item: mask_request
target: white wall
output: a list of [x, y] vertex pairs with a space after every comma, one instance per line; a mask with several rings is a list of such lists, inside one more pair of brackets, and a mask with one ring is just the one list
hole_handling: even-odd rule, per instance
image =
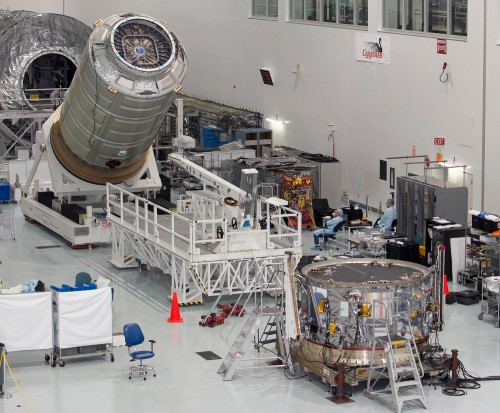
[[486, 118], [485, 125], [485, 161], [484, 200], [484, 209], [496, 213], [500, 212], [500, 187], [499, 183], [500, 175], [499, 171], [500, 149], [500, 81], [498, 73], [500, 66], [500, 9], [497, 1], [487, 1], [487, 21], [486, 25], [487, 29], [486, 56], [486, 79], [487, 85], [485, 97]]
[[[354, 40], [357, 30], [299, 24], [286, 22], [288, 0], [280, 0], [279, 21], [249, 19], [250, 0], [173, 0], [133, 2], [129, 0], [114, 1], [78, 0], [24, 1], [0, 1], [0, 8], [23, 9], [50, 12], [64, 12], [90, 25], [97, 19], [118, 12], [142, 12], [165, 19], [184, 44], [188, 54], [189, 66], [183, 91], [262, 111], [267, 116], [290, 120], [290, 124], [277, 127], [265, 121], [265, 126], [273, 129], [276, 143], [300, 148], [311, 152], [332, 153], [332, 143], [328, 139], [327, 124], [333, 121], [338, 125], [335, 134], [337, 156], [344, 164], [344, 186], [350, 190], [350, 197], [363, 203], [368, 195], [370, 205], [377, 205], [389, 196], [389, 183], [378, 179], [379, 160], [391, 156], [410, 155], [414, 144], [419, 154], [427, 153], [434, 159], [436, 151], [432, 141], [435, 136], [446, 136], [445, 158], [470, 165], [474, 179], [473, 206], [481, 209], [483, 62], [483, 1], [469, 1], [468, 41], [448, 40], [448, 55], [436, 55], [436, 38], [388, 33], [391, 43], [391, 64], [383, 65], [358, 62], [354, 59]], [[487, 154], [485, 208], [493, 212], [500, 212], [500, 205], [494, 182], [496, 156], [500, 148], [495, 135], [499, 128], [500, 82], [493, 76], [500, 63], [500, 51], [496, 45], [498, 13], [495, 0], [486, 0], [488, 4], [488, 80], [486, 136]], [[276, 86], [263, 85], [258, 71], [259, 67], [271, 67], [277, 71]], [[370, 32], [377, 32], [381, 0], [370, 0]], [[450, 81], [444, 85], [438, 81], [443, 62], [447, 62], [450, 69]], [[397, 176], [406, 172], [402, 161], [390, 161], [388, 166], [397, 168]], [[295, 64], [300, 64], [300, 76], [290, 72]], [[413, 166], [409, 171], [421, 173], [423, 169]]]

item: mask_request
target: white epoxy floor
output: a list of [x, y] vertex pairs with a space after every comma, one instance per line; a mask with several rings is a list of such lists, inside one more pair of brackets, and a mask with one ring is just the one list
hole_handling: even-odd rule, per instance
[[[67, 359], [66, 367], [52, 367], [44, 362], [44, 352], [9, 353], [7, 357], [20, 388], [33, 407], [30, 411], [9, 374], [6, 380], [6, 390], [14, 396], [9, 400], [0, 400], [0, 412], [74, 413], [103, 412], [207, 412], [261, 412], [311, 412], [318, 413], [342, 410], [346, 412], [389, 412], [386, 408], [364, 397], [360, 388], [354, 396], [355, 403], [339, 406], [326, 399], [325, 386], [315, 377], [310, 383], [303, 377], [288, 380], [282, 369], [258, 369], [238, 371], [232, 381], [224, 383], [217, 373], [221, 360], [207, 361], [195, 353], [201, 351], [212, 351], [224, 358], [230, 345], [219, 336], [223, 327], [203, 328], [198, 325], [201, 315], [209, 309], [209, 303], [199, 307], [180, 308], [184, 323], [169, 325], [166, 321], [170, 311], [170, 302], [165, 298], [169, 294], [170, 278], [158, 271], [142, 273], [135, 269], [117, 270], [107, 263], [111, 253], [110, 247], [102, 247], [92, 250], [71, 250], [64, 241], [40, 226], [26, 223], [17, 205], [1, 205], [3, 212], [14, 216], [16, 241], [0, 240], [0, 275], [6, 288], [33, 279], [41, 279], [47, 285], [73, 284], [76, 273], [87, 270], [95, 279], [99, 274], [111, 279], [114, 289], [114, 332], [121, 332], [124, 323], [135, 322], [140, 324], [147, 339], [151, 338], [157, 341], [155, 348], [156, 356], [151, 362], [156, 368], [157, 376], [146, 381], [128, 379], [129, 360], [126, 347], [115, 348], [115, 363], [97, 358]], [[484, 321], [478, 321], [479, 305], [466, 306], [456, 304], [445, 307], [445, 329], [440, 335], [441, 345], [448, 349], [456, 348], [467, 370], [481, 376], [500, 375], [500, 329], [494, 328], [491, 316], [486, 316]], [[481, 389], [468, 391], [465, 397], [449, 397], [442, 394], [440, 388], [426, 386], [425, 391], [431, 412], [468, 412], [480, 409], [495, 410], [499, 403], [500, 381], [481, 382]], [[308, 250], [312, 244], [312, 233], [306, 232], [304, 236]], [[38, 249], [34, 247], [59, 244], [59, 248]]]

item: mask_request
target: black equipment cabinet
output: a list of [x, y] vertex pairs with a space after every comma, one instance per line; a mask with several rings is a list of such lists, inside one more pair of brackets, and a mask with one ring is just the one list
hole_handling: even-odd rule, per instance
[[424, 237], [425, 221], [434, 217], [443, 217], [465, 227], [467, 226], [468, 196], [468, 191], [467, 187], [461, 186], [445, 181], [430, 177], [415, 176], [409, 177], [397, 177], [396, 205], [398, 224], [398, 232], [404, 234], [411, 240], [415, 239], [416, 235], [420, 234]]
[[415, 243], [407, 241], [399, 240], [389, 240], [386, 245], [386, 258], [390, 259], [394, 259], [407, 261], [416, 263], [420, 263], [419, 250], [419, 245]]
[[443, 226], [456, 224], [454, 222], [450, 221], [443, 222], [443, 220], [438, 218], [425, 219], [425, 236], [426, 258], [426, 264], [430, 265], [434, 264], [437, 253], [437, 244], [439, 243], [445, 246], [445, 263], [444, 274], [446, 274], [449, 281], [452, 281], [452, 267], [451, 244], [451, 238], [464, 238], [464, 251], [465, 249], [465, 245], [466, 227], [442, 228]]

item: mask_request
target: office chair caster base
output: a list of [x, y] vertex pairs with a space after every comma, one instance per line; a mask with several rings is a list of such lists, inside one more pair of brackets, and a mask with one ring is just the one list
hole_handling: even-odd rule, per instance
[[148, 372], [153, 373], [153, 377], [156, 377], [156, 373], [153, 367], [152, 366], [141, 364], [143, 365], [138, 365], [130, 367], [129, 370], [129, 378], [131, 378], [135, 375], [142, 379], [146, 380]]

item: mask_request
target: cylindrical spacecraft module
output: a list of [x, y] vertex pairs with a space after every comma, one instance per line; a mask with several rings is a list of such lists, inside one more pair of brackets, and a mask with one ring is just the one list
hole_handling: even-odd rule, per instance
[[[375, 326], [386, 326], [391, 332], [413, 339], [417, 345], [426, 343], [431, 332], [436, 329], [439, 293], [434, 271], [421, 265], [409, 262], [385, 259], [359, 258], [348, 258], [323, 261], [303, 267], [300, 275], [306, 299], [302, 299], [302, 313], [300, 319], [301, 338], [292, 344], [292, 358], [321, 376], [324, 366], [334, 366], [339, 360], [349, 367], [357, 367], [380, 363], [384, 356], [383, 348], [379, 348]], [[333, 377], [324, 376], [328, 381]]]
[[95, 184], [120, 183], [137, 174], [143, 165], [159, 128], [187, 70], [187, 59], [183, 46], [177, 38], [167, 27], [164, 21], [140, 14], [119, 14], [97, 21], [84, 51], [78, 68], [65, 100], [56, 114], [50, 134], [50, 144], [57, 159], [67, 170], [80, 179]]

